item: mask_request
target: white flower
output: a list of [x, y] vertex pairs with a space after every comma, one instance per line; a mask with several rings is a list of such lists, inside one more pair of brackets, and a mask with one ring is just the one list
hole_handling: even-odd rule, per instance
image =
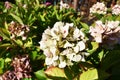
[[50, 35], [51, 35], [51, 31], [49, 26], [44, 32], [45, 34]]
[[67, 48], [60, 53], [61, 55], [65, 55], [73, 53], [73, 52], [72, 48]]
[[27, 38], [27, 36], [22, 36], [22, 40], [26, 40]]
[[85, 49], [86, 47], [85, 43], [82, 41], [80, 41], [80, 43], [79, 41], [77, 45], [79, 46], [79, 51], [81, 51]]
[[80, 55], [74, 55], [72, 59], [73, 61], [78, 62], [81, 60], [82, 56]]
[[39, 41], [40, 47], [40, 49], [44, 51], [43, 52], [46, 57], [45, 61], [46, 65], [51, 66], [57, 66], [61, 68], [65, 68], [67, 66], [73, 65], [74, 62], [78, 62], [82, 60], [82, 55], [84, 54], [78, 54], [81, 52], [86, 49], [85, 38], [84, 33], [80, 30], [78, 28], [74, 27], [73, 23], [66, 23], [60, 22], [56, 22], [51, 30], [49, 27], [45, 30], [42, 36], [42, 38], [40, 42]]
[[54, 59], [46, 57], [45, 61], [46, 65], [52, 65], [54, 61], [52, 60]]
[[94, 40], [99, 43], [105, 43], [101, 45], [105, 45], [106, 47], [106, 44], [109, 48], [118, 43], [119, 43], [119, 41], [120, 35], [119, 37], [120, 31], [120, 25], [119, 27], [120, 21], [106, 21], [103, 25], [102, 21], [99, 21], [98, 23], [98, 20], [95, 24], [95, 26], [91, 26], [90, 29], [90, 31], [89, 31]]
[[59, 68], [65, 68], [67, 64], [66, 65], [66, 61], [62, 61], [61, 63], [60, 61]]
[[63, 48], [73, 47], [75, 45], [70, 43], [71, 42], [66, 41]]
[[66, 8], [67, 10], [70, 6], [66, 3], [63, 3], [63, 1], [61, 0], [60, 3], [60, 9]]
[[90, 9], [90, 13], [95, 13], [102, 14], [106, 14], [107, 10], [107, 8], [104, 3], [97, 2], [97, 3], [93, 5]]
[[26, 32], [22, 31], [16, 36], [23, 36], [25, 33]]
[[69, 60], [72, 61], [74, 55], [76, 55], [76, 53], [71, 53], [66, 55]]
[[116, 4], [116, 5], [112, 7], [112, 14], [119, 15], [120, 13], [120, 5]]
[[74, 40], [75, 39], [77, 39], [78, 40], [81, 35], [83, 35], [80, 30], [76, 27], [73, 33]]
[[56, 28], [56, 30], [60, 30], [57, 28], [61, 28], [59, 27], [64, 26], [64, 23], [60, 21], [61, 22], [56, 22], [53, 27], [54, 28]]
[[67, 37], [70, 25], [67, 25], [66, 23], [66, 25], [62, 27], [61, 25], [60, 30], [64, 39], [65, 38]]
[[50, 49], [51, 53], [55, 56], [58, 55], [59, 52], [57, 48], [55, 47], [57, 46], [51, 46]]
[[108, 21], [107, 23], [107, 27], [112, 28], [110, 29], [114, 29], [119, 26], [120, 22], [120, 21]]
[[77, 45], [73, 48], [75, 53], [78, 53], [80, 51], [80, 47]]
[[52, 57], [52, 53], [51, 53], [49, 48], [47, 48], [43, 50], [44, 53], [46, 57]]
[[106, 30], [107, 32], [107, 27], [101, 22], [103, 21], [96, 21], [95, 24], [95, 28], [94, 26], [90, 26], [90, 30], [89, 31], [91, 35], [92, 36], [93, 36], [96, 42], [101, 43], [102, 43], [102, 35]]

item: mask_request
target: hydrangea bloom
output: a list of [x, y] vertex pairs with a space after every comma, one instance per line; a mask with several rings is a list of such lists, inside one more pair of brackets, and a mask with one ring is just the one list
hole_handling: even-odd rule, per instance
[[43, 50], [44, 54], [46, 57], [45, 61], [46, 65], [51, 66], [57, 66], [61, 68], [63, 68], [70, 65], [73, 65], [73, 62], [85, 61], [84, 57], [86, 54], [86, 52], [84, 52], [86, 48], [86, 42], [84, 34], [82, 31], [83, 30], [78, 29], [78, 28], [73, 26], [73, 23], [68, 23], [64, 24], [63, 22], [56, 22], [53, 27], [52, 29], [48, 28], [45, 30], [42, 36], [42, 38], [40, 42], [39, 41], [40, 45], [40, 49]]
[[111, 45], [109, 46], [119, 43], [120, 37], [120, 25], [119, 27], [120, 21], [108, 21], [104, 24], [103, 25], [102, 21], [96, 21], [95, 26], [90, 26], [90, 31], [89, 31], [91, 35], [94, 39], [95, 41], [99, 43], [103, 43], [107, 45]]
[[120, 5], [116, 4], [118, 5], [113, 6], [112, 9], [112, 14], [119, 15], [120, 13]]
[[107, 8], [104, 3], [98, 2], [97, 3], [93, 5], [90, 9], [90, 13], [95, 13], [102, 14], [106, 14], [107, 10]]

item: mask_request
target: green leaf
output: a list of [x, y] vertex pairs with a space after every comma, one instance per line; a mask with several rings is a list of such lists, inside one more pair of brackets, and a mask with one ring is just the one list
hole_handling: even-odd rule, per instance
[[90, 53], [92, 53], [96, 51], [99, 46], [100, 45], [96, 42], [91, 42], [90, 45], [88, 45], [90, 49], [87, 51]]
[[101, 64], [99, 65], [101, 65], [101, 69], [106, 70], [115, 65], [119, 64], [120, 62], [120, 50], [113, 50], [108, 52], [107, 52], [105, 56], [102, 60]]
[[89, 27], [86, 23], [80, 22], [81, 26], [87, 30], [89, 29]]
[[27, 47], [31, 47], [32, 45], [32, 39], [31, 39], [25, 43], [24, 46]]
[[10, 45], [12, 44], [6, 43], [3, 44], [2, 45], [1, 43], [0, 48], [12, 46]]
[[0, 68], [4, 68], [4, 59], [2, 58], [0, 58]]
[[54, 79], [55, 77], [56, 80], [60, 80], [60, 78], [63, 80], [67, 80], [66, 77], [64, 70], [57, 67], [52, 67], [48, 68], [45, 72], [45, 74], [49, 75], [48, 76], [53, 78]]
[[74, 75], [73, 74], [71, 70], [67, 67], [64, 69], [66, 75], [68, 79], [69, 80], [73, 80]]
[[25, 79], [21, 79], [24, 80], [33, 80], [30, 78], [23, 78]]
[[7, 63], [13, 61], [9, 58], [6, 58], [5, 61]]
[[15, 43], [19, 46], [23, 46], [23, 42], [22, 41], [18, 39], [19, 40], [14, 40]]
[[7, 30], [3, 28], [0, 28], [0, 36], [1, 36], [5, 39], [9, 40], [10, 38], [9, 34]]
[[11, 13], [9, 14], [17, 21], [21, 24], [23, 24], [23, 23], [22, 19], [18, 16], [15, 15]]
[[100, 61], [101, 61], [104, 55], [104, 51], [103, 50], [98, 54], [99, 56]]
[[116, 20], [120, 21], [120, 15], [118, 16], [117, 16]]
[[3, 72], [3, 70], [0, 66], [0, 76]]
[[37, 51], [32, 51], [32, 53], [30, 55], [33, 60], [35, 60], [37, 56]]
[[98, 70], [99, 80], [105, 80], [111, 75], [106, 72], [102, 70]]
[[44, 23], [45, 19], [43, 15], [40, 15], [41, 20], [42, 20]]
[[37, 78], [37, 79], [42, 80], [47, 80], [47, 78], [43, 70], [40, 70], [34, 73]]
[[87, 71], [82, 73], [80, 76], [79, 80], [94, 80], [98, 79], [98, 73], [97, 69], [91, 69]]

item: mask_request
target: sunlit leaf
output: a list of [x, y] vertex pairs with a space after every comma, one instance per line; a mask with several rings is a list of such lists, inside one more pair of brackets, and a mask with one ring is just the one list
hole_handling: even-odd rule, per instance
[[4, 68], [4, 59], [2, 58], [0, 58], [0, 68]]
[[37, 78], [37, 79], [42, 80], [47, 80], [47, 78], [43, 70], [40, 70], [34, 73]]
[[94, 53], [92, 52], [96, 51], [99, 46], [100, 45], [96, 42], [91, 42], [91, 44], [89, 46], [90, 49], [87, 51], [90, 53]]
[[61, 69], [57, 67], [52, 67], [48, 68], [45, 72], [45, 74], [46, 74], [51, 77], [56, 79], [57, 80], [57, 79], [61, 80], [59, 78], [66, 80], [66, 76], [63, 69]]
[[80, 76], [79, 80], [97, 80], [98, 78], [98, 73], [97, 69], [91, 69], [87, 71], [82, 73]]

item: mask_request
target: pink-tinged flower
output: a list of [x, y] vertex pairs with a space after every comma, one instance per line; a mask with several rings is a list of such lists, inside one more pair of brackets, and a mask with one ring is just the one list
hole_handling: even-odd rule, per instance
[[50, 6], [52, 4], [50, 2], [46, 2], [45, 4], [46, 6]]
[[17, 37], [21, 37], [23, 39], [21, 40], [26, 40], [29, 32], [30, 31], [29, 26], [20, 24], [16, 22], [12, 21], [8, 27], [8, 31], [9, 30], [11, 35], [11, 39], [16, 39]]
[[102, 35], [105, 31], [106, 29], [105, 25], [103, 25], [102, 21], [96, 21], [94, 28], [93, 26], [90, 26], [90, 31], [89, 31], [91, 35], [92, 36], [93, 36], [96, 42], [101, 43], [102, 43]]
[[0, 43], [3, 39], [4, 38], [0, 36]]
[[119, 27], [120, 21], [109, 21], [105, 22], [105, 24], [102, 23], [102, 21], [97, 21], [95, 24], [95, 26], [91, 26], [90, 28], [90, 32], [89, 30], [90, 34], [96, 42], [101, 43], [104, 45], [108, 45], [110, 47], [116, 44], [119, 44], [120, 34], [120, 25]]
[[112, 14], [117, 15], [119, 15], [120, 13], [120, 5], [116, 4], [118, 5], [114, 5], [112, 8]]
[[6, 9], [10, 9], [12, 6], [7, 0], [4, 5]]
[[31, 78], [31, 74], [32, 70], [30, 63], [30, 59], [29, 59], [28, 55], [24, 54], [26, 55], [21, 55], [23, 56], [20, 55], [16, 57], [12, 60], [12, 64], [11, 65], [13, 66], [13, 70], [9, 71], [7, 71], [2, 75], [2, 79], [0, 79], [1, 80], [22, 80], [24, 78]]

